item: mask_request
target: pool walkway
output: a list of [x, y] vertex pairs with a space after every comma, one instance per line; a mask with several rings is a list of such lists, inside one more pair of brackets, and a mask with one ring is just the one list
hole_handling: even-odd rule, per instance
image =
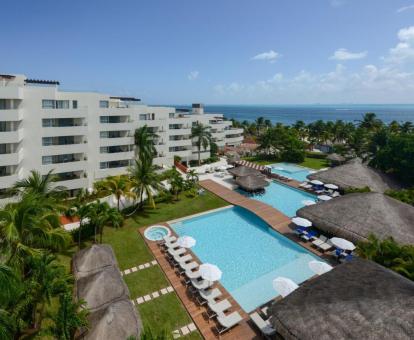
[[[167, 260], [164, 253], [161, 251], [156, 242], [153, 242], [146, 239], [143, 234], [146, 228], [147, 227], [141, 227], [139, 231], [160, 266], [165, 274], [168, 280], [188, 312], [204, 339], [210, 340], [215, 339], [244, 339], [249, 340], [261, 338], [252, 327], [248, 323], [249, 318], [248, 314], [244, 312], [240, 306], [219, 282], [216, 282], [214, 286], [220, 289], [223, 293], [219, 300], [228, 299], [233, 306], [231, 310], [239, 312], [243, 319], [237, 326], [219, 337], [215, 332], [214, 327], [216, 324], [214, 320], [207, 320], [203, 314], [206, 310], [205, 306], [199, 306], [195, 301], [182, 281], [182, 279], [171, 266]], [[197, 262], [202, 263], [193, 252], [189, 249], [188, 251]], [[163, 225], [170, 227], [167, 223], [160, 223]], [[172, 229], [171, 231], [173, 235], [177, 236]]]
[[291, 229], [288, 226], [291, 222], [289, 217], [269, 205], [259, 201], [251, 199], [225, 187], [212, 180], [206, 180], [198, 182], [201, 186], [233, 205], [240, 206], [252, 212], [261, 218], [274, 229], [282, 234], [291, 233]]

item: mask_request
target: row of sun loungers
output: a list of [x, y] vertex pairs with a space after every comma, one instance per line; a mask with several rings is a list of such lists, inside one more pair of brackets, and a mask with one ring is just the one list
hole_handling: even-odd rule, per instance
[[193, 295], [197, 303], [201, 306], [205, 305], [207, 308], [206, 316], [210, 319], [216, 319], [217, 323], [215, 327], [218, 334], [220, 335], [234, 327], [243, 320], [241, 316], [237, 311], [226, 314], [232, 307], [231, 303], [226, 299], [216, 301], [223, 295], [219, 288], [212, 288], [213, 282], [202, 279], [198, 269], [199, 265], [193, 258], [191, 254], [186, 254], [187, 250], [179, 247], [175, 236], [164, 237], [164, 241], [160, 243], [160, 247], [164, 250], [170, 265], [176, 267], [177, 274], [183, 276], [183, 281]]
[[305, 181], [300, 184], [299, 187], [309, 191], [311, 191], [319, 195], [327, 195], [333, 198], [341, 196], [340, 195], [340, 193], [338, 191], [330, 189], [325, 188], [322, 186], [316, 186], [312, 184], [309, 182]]

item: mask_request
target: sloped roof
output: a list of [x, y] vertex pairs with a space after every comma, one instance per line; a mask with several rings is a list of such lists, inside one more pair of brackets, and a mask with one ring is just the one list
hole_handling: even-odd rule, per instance
[[414, 244], [414, 207], [383, 194], [372, 192], [360, 193], [348, 194], [319, 204], [303, 207], [296, 212], [298, 216], [311, 220], [316, 227], [327, 232], [350, 240], [354, 242], [365, 241], [371, 232], [380, 238], [385, 238], [391, 236], [397, 241], [404, 244]]
[[90, 247], [81, 250], [74, 255], [73, 260], [73, 267], [74, 275], [78, 278], [95, 272], [110, 266], [117, 266], [115, 256], [112, 249], [109, 245], [101, 244], [95, 244]]
[[128, 299], [124, 299], [115, 302], [107, 307], [98, 310], [88, 315], [89, 326], [89, 330], [85, 330], [85, 333], [81, 335], [81, 338], [86, 340], [99, 339], [124, 340], [133, 335], [138, 340], [143, 327], [142, 322], [133, 305]]
[[87, 276], [81, 277], [77, 280], [75, 285], [77, 298], [79, 300], [83, 299], [86, 303], [86, 307], [91, 311], [93, 311], [105, 307], [114, 302], [124, 299], [128, 299], [129, 295], [129, 291], [122, 278], [118, 269], [114, 266], [110, 266]]
[[398, 184], [385, 174], [362, 163], [361, 159], [354, 159], [344, 164], [324, 171], [320, 171], [313, 174], [308, 175], [308, 178], [312, 180], [319, 180], [325, 183], [334, 183], [342, 189], [357, 188], [363, 188], [368, 186], [372, 191], [381, 192], [394, 188], [398, 188]]
[[257, 190], [262, 189], [270, 184], [262, 177], [255, 176], [253, 175], [249, 176], [239, 177], [236, 181], [237, 184], [242, 188], [248, 191], [253, 191]]
[[228, 170], [228, 172], [237, 177], [240, 177], [254, 175], [260, 175], [260, 172], [252, 168], [244, 166], [238, 166], [234, 168]]
[[277, 331], [286, 339], [315, 339], [324, 340], [367, 339], [371, 340], [384, 339], [408, 340], [414, 338], [414, 282], [407, 279], [373, 262], [357, 258], [352, 261], [338, 266], [329, 272], [305, 283], [285, 298], [273, 304], [270, 310], [271, 322]]

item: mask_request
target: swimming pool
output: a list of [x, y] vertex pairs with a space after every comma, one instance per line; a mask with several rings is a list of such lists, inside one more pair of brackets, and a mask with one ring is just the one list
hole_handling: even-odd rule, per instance
[[272, 285], [272, 280], [279, 276], [287, 277], [299, 284], [314, 275], [308, 267], [308, 261], [319, 259], [310, 252], [273, 230], [261, 219], [252, 213], [240, 207], [234, 207], [170, 224], [178, 235], [188, 235], [198, 240], [192, 250], [201, 261], [217, 265], [223, 272], [221, 283], [225, 288], [236, 300], [247, 313], [278, 296]]
[[271, 172], [277, 174], [294, 179], [301, 182], [306, 181], [309, 174], [313, 172], [311, 169], [293, 164], [291, 163], [282, 162], [280, 163], [276, 163], [271, 165], [272, 169]]
[[272, 206], [286, 215], [292, 217], [296, 215], [296, 211], [301, 208], [305, 205], [302, 201], [310, 200], [316, 202], [317, 200], [317, 196], [311, 194], [295, 188], [276, 182], [271, 182], [265, 189], [265, 193], [250, 194], [238, 188], [236, 191], [251, 198], [262, 202], [268, 204]]

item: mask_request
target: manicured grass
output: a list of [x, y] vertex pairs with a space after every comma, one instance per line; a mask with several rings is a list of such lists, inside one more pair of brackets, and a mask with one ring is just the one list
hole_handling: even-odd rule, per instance
[[126, 275], [123, 277], [129, 289], [131, 300], [136, 298], [153, 292], [169, 286], [169, 284], [164, 275], [162, 271], [158, 265], [148, 268]]
[[299, 165], [317, 170], [324, 168], [329, 167], [329, 163], [326, 159], [322, 159], [307, 157], [306, 156], [304, 162], [300, 163], [299, 164]]
[[243, 157], [242, 159], [247, 161], [255, 163], [261, 165], [268, 165], [273, 164], [278, 162], [278, 160], [276, 159], [270, 160], [266, 160], [256, 157]]
[[190, 318], [182, 306], [176, 294], [170, 293], [137, 306], [142, 318], [144, 327], [148, 327], [155, 333], [165, 330], [171, 332], [176, 329], [184, 326], [192, 322]]

